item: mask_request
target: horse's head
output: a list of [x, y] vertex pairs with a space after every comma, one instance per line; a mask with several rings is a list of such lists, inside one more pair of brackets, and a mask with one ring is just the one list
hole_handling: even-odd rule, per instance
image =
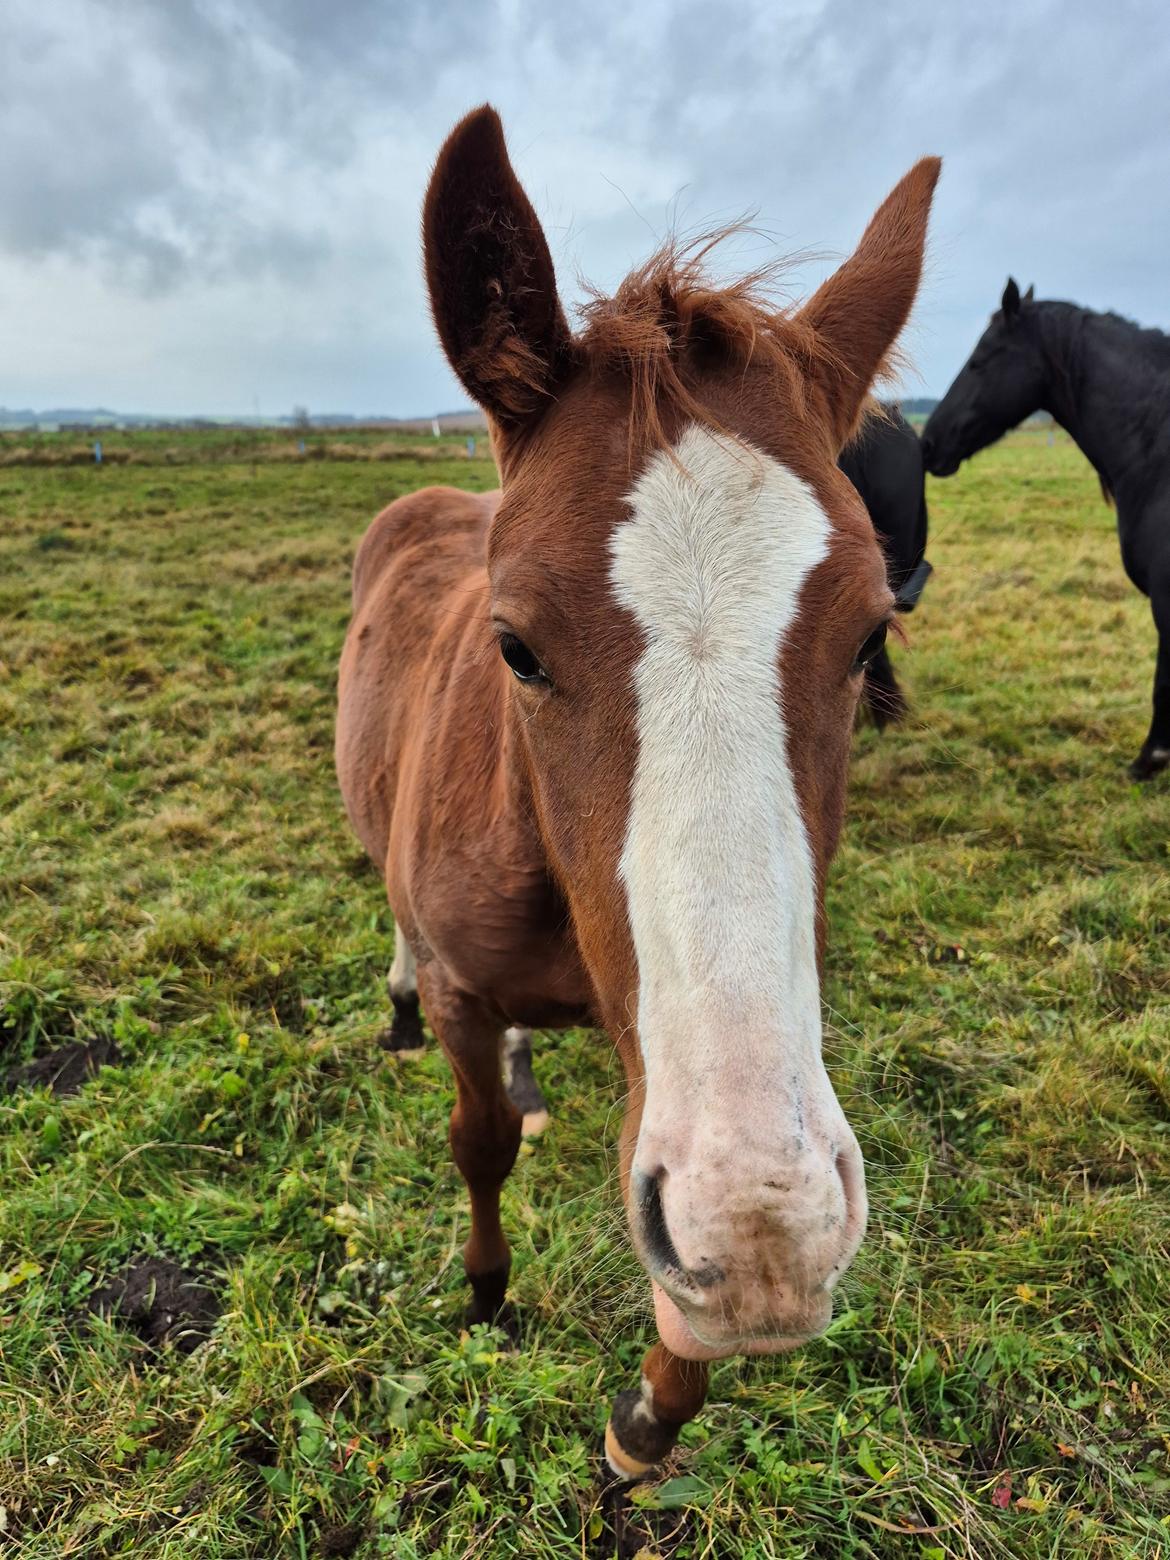
[[923, 459], [928, 470], [938, 478], [952, 475], [964, 460], [988, 446], [1039, 408], [1043, 394], [1045, 373], [1031, 286], [1022, 298], [1015, 280], [1008, 278], [999, 310], [994, 314], [971, 355], [928, 420], [922, 436]]
[[831, 1312], [830, 1291], [859, 1246], [867, 1217], [862, 1157], [822, 1064], [819, 982], [823, 886], [842, 820], [850, 736], [865, 663], [881, 644], [894, 605], [867, 512], [835, 465], [915, 296], [937, 159], [918, 163], [878, 211], [854, 255], [800, 311], [770, 312], [749, 285], [713, 288], [694, 261], [668, 250], [587, 311], [584, 331], [572, 335], [560, 306], [546, 240], [509, 163], [498, 117], [487, 107], [466, 118], [441, 151], [426, 203], [423, 238], [435, 321], [454, 370], [490, 416], [504, 491], [488, 544], [492, 612], [526, 785], [551, 866], [563, 888], [602, 1016], [622, 1053], [631, 1089], [621, 1161], [634, 1243], [654, 1282], [660, 1334], [675, 1353], [696, 1358], [779, 1348], [819, 1331]]

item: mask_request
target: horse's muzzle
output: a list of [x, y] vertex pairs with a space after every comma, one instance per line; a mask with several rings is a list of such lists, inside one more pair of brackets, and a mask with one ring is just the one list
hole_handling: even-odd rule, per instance
[[937, 432], [932, 432], [929, 424], [920, 437], [921, 452], [926, 472], [937, 478], [946, 478], [956, 473], [965, 459], [984, 442], [979, 435], [979, 425], [968, 416], [957, 422], [952, 419]]
[[823, 1331], [832, 1314], [832, 1289], [853, 1258], [863, 1238], [867, 1214], [863, 1166], [856, 1139], [837, 1108], [830, 1119], [831, 1130], [763, 1141], [749, 1132], [691, 1135], [686, 1153], [642, 1135], [631, 1180], [630, 1218], [636, 1245], [653, 1282], [659, 1335], [670, 1350], [684, 1358], [711, 1359], [737, 1354], [772, 1353], [795, 1347]]

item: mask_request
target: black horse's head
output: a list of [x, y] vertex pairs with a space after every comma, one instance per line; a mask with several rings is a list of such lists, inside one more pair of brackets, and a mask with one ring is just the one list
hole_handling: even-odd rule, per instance
[[995, 313], [968, 360], [928, 420], [922, 436], [923, 461], [930, 473], [941, 478], [955, 473], [962, 461], [989, 445], [1040, 407], [1045, 377], [1031, 286], [1022, 298], [1015, 280], [1008, 278], [999, 310]]

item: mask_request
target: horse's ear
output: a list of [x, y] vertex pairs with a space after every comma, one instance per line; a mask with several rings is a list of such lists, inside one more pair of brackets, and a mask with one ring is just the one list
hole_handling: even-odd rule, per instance
[[571, 335], [558, 299], [553, 262], [537, 216], [510, 164], [500, 117], [486, 104], [470, 113], [451, 133], [438, 156], [423, 207], [423, 243], [426, 274], [434, 320], [449, 362], [469, 394], [503, 427], [512, 429], [540, 410], [554, 392], [571, 353]]
[[890, 352], [909, 315], [919, 284], [931, 200], [942, 164], [936, 156], [922, 159], [908, 172], [875, 213], [853, 255], [817, 291], [802, 310], [802, 320], [813, 326], [825, 348], [817, 374], [828, 401], [831, 430], [839, 450], [854, 428], [874, 379], [884, 370]]
[[1016, 281], [1009, 275], [1001, 300], [1001, 308], [1005, 318], [1009, 320], [1018, 314], [1021, 302], [1020, 293]]
[[1031, 304], [1034, 300], [1034, 284], [1030, 284], [1020, 300], [1024, 304]]

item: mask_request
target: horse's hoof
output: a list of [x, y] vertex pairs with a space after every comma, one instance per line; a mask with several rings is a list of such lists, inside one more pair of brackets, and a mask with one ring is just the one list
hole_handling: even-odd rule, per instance
[[615, 1396], [605, 1435], [605, 1452], [607, 1463], [616, 1476], [627, 1481], [643, 1478], [667, 1457], [677, 1440], [682, 1424], [660, 1419], [654, 1409], [652, 1393], [647, 1380], [644, 1376], [641, 1388], [622, 1391]]
[[611, 1418], [606, 1427], [604, 1441], [604, 1450], [606, 1463], [616, 1478], [626, 1483], [632, 1483], [645, 1477], [654, 1470], [655, 1464], [641, 1461], [625, 1451], [618, 1441]]
[[519, 1323], [515, 1310], [506, 1298], [510, 1269], [510, 1264], [506, 1262], [499, 1267], [484, 1273], [466, 1275], [473, 1294], [465, 1318], [466, 1326], [484, 1325], [501, 1328], [514, 1344], [519, 1340]]
[[1128, 768], [1129, 777], [1138, 782], [1150, 779], [1170, 766], [1170, 749], [1156, 748], [1147, 752], [1143, 750]]
[[400, 1060], [415, 1060], [426, 1056], [427, 1049], [425, 1045], [411, 1044], [400, 1044], [392, 1026], [382, 1032], [377, 1039], [377, 1044], [382, 1051]]
[[516, 1308], [507, 1300], [490, 1314], [473, 1300], [467, 1309], [465, 1320], [468, 1329], [477, 1325], [486, 1325], [497, 1329], [504, 1333], [512, 1349], [519, 1349], [522, 1339], [522, 1330], [520, 1318]]
[[550, 1117], [547, 1108], [543, 1108], [525, 1113], [522, 1120], [522, 1136], [527, 1139], [536, 1138], [543, 1134], [549, 1123]]
[[381, 1049], [404, 1060], [415, 1059], [425, 1055], [427, 1047], [418, 998], [414, 997], [392, 997], [393, 1015], [391, 1025], [379, 1036], [378, 1043]]

